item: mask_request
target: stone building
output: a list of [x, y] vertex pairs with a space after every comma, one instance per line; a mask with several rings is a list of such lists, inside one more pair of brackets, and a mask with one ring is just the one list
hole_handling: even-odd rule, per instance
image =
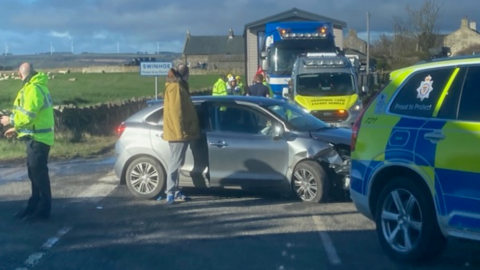
[[196, 69], [218, 70], [219, 72], [230, 71], [235, 72], [238, 74], [243, 74], [245, 49], [243, 36], [235, 36], [232, 28], [230, 29], [228, 35], [208, 36], [192, 36], [188, 30], [187, 33], [183, 51], [183, 61], [189, 64], [191, 68]]
[[461, 21], [461, 25], [459, 29], [445, 36], [443, 42], [444, 46], [449, 47], [453, 56], [458, 54], [461, 51], [470, 47], [474, 45], [480, 45], [480, 34], [477, 30], [476, 23], [475, 21], [469, 21], [467, 17], [463, 17]]
[[352, 29], [350, 29], [346, 37], [344, 37], [344, 48], [349, 49], [360, 52], [360, 53], [365, 54], [367, 53], [367, 42], [362, 39], [359, 38], [356, 31]]

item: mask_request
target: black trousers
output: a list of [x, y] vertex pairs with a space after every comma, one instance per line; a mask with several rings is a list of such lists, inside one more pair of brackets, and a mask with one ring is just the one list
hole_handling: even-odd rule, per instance
[[28, 202], [26, 210], [27, 214], [35, 214], [41, 216], [49, 216], [51, 208], [51, 190], [48, 166], [48, 158], [50, 150], [50, 146], [40, 142], [28, 138], [25, 142], [26, 146], [28, 175], [31, 183], [32, 194]]

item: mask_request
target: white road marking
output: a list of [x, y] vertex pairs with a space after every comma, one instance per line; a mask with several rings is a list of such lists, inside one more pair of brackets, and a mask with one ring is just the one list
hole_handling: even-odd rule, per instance
[[[103, 177], [98, 180], [99, 183], [92, 185], [84, 191], [77, 196], [75, 200], [74, 200], [69, 203], [80, 202], [85, 202], [97, 203], [106, 196], [112, 192], [117, 185], [113, 183], [118, 182], [118, 178], [112, 173], [111, 173]], [[48, 239], [40, 248], [43, 251], [36, 252], [32, 254], [24, 261], [23, 266], [15, 269], [16, 270], [27, 270], [32, 268], [40, 262], [41, 260], [56, 243], [64, 236], [74, 228], [72, 227], [63, 227], [58, 231], [56, 235]]]
[[48, 250], [49, 249], [59, 241], [61, 237], [68, 233], [72, 228], [70, 227], [64, 227], [58, 231], [57, 235], [53, 237], [48, 239], [42, 246], [42, 249]]
[[119, 181], [116, 175], [112, 172], [98, 180], [99, 183], [91, 186], [78, 195], [76, 199], [71, 202], [75, 203], [82, 202], [87, 202], [98, 203], [103, 197], [107, 195], [115, 189], [118, 185]]
[[330, 237], [326, 231], [326, 227], [321, 220], [319, 216], [312, 216], [313, 221], [317, 228], [321, 239], [329, 260], [331, 264], [336, 265], [340, 265], [341, 261], [337, 253], [332, 241]]

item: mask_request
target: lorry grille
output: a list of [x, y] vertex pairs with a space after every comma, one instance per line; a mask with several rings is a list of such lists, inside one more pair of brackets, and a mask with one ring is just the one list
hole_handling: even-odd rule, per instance
[[317, 118], [325, 122], [339, 122], [343, 121], [347, 119], [349, 115], [347, 111], [344, 111], [342, 114], [340, 111], [336, 110], [323, 110], [319, 111], [312, 111], [311, 114]]

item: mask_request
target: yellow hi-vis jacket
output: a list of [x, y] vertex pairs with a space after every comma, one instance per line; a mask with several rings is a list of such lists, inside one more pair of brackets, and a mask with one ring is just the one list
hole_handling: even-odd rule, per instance
[[228, 95], [227, 90], [227, 86], [225, 82], [220, 77], [219, 80], [214, 84], [212, 94], [213, 96], [222, 95]]
[[48, 82], [48, 78], [45, 73], [39, 72], [32, 77], [29, 81], [25, 82], [24, 86], [19, 92], [15, 100], [10, 121], [17, 133], [19, 138], [27, 136], [31, 136], [33, 140], [52, 146], [54, 142], [54, 114], [52, 100], [47, 86]]

